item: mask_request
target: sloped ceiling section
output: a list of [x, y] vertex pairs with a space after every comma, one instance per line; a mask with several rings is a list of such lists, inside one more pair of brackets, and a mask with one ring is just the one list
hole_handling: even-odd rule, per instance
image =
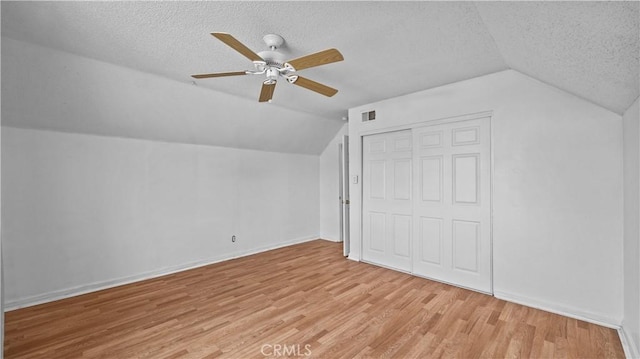
[[639, 37], [640, 1], [628, 2], [478, 2], [476, 5], [483, 20], [496, 42], [500, 53], [509, 67], [542, 81], [574, 94], [622, 115], [639, 95], [639, 60], [640, 52]]
[[[327, 144], [349, 108], [512, 68], [621, 114], [638, 96], [638, 36], [638, 2], [566, 2], [495, 2], [244, 2], [2, 2], [2, 37], [50, 48], [155, 75], [203, 89], [218, 106], [209, 107], [210, 116], [196, 116], [192, 121], [219, 121], [216, 112], [230, 114], [254, 124], [273, 110], [265, 110], [266, 106], [277, 107], [283, 131], [270, 131], [271, 141], [284, 144], [305, 136], [328, 136], [312, 140]], [[212, 31], [229, 32], [256, 52], [266, 49], [262, 36], [275, 32], [286, 39], [282, 50], [290, 59], [329, 48], [338, 48], [346, 61], [301, 71], [301, 75], [339, 89], [338, 94], [331, 98], [279, 81], [272, 104], [257, 103], [262, 78], [252, 76], [228, 77], [193, 81], [190, 74], [249, 70], [250, 61], [209, 35]], [[185, 121], [166, 119], [162, 128], [140, 128], [134, 134], [123, 127], [118, 130], [122, 136], [132, 137], [147, 133], [177, 141]], [[307, 148], [282, 147], [277, 150], [307, 153]], [[195, 99], [181, 97], [181, 108], [189, 108]], [[30, 119], [29, 127], [47, 126], [36, 119]], [[236, 125], [239, 131], [256, 132], [256, 128]], [[99, 127], [84, 126], [83, 132], [100, 131]], [[219, 143], [212, 133], [205, 143]], [[327, 122], [316, 131], [314, 121]], [[314, 119], [300, 127], [300, 118]], [[68, 122], [61, 127], [74, 128], [75, 124]], [[14, 126], [28, 126], [23, 123], [5, 123]], [[62, 116], [55, 121], [71, 121]], [[200, 129], [206, 124], [193, 124]]]
[[76, 133], [147, 139], [160, 141], [242, 148], [278, 152], [309, 154], [319, 154], [342, 125], [343, 121], [331, 121], [315, 115], [274, 106], [253, 106], [253, 102], [225, 93], [212, 94], [210, 90], [123, 67], [43, 47], [5, 38], [2, 42], [2, 125]]
[[[266, 33], [277, 33], [285, 38], [284, 53], [293, 58], [330, 48], [337, 48], [344, 54], [345, 61], [302, 71], [302, 75], [339, 89], [338, 94], [330, 99], [285, 83], [278, 84], [272, 104], [339, 120], [351, 107], [507, 69], [491, 37], [472, 3], [371, 2], [204, 2], [2, 2], [2, 35], [8, 37], [57, 49], [190, 83], [190, 74], [244, 70], [253, 68], [249, 61], [209, 34], [214, 31], [228, 32], [255, 51], [267, 50], [262, 38]], [[252, 76], [196, 80], [200, 86], [239, 96], [257, 102], [262, 79]]]

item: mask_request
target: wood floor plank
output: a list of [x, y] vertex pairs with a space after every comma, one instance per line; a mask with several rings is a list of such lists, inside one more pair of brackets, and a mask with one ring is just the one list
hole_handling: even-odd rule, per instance
[[343, 257], [340, 244], [318, 240], [190, 270], [166, 276], [9, 312], [5, 316], [5, 358], [231, 358], [300, 357], [307, 355], [317, 358], [623, 358], [624, 354], [615, 330], [500, 300], [493, 297], [364, 263], [349, 261]]

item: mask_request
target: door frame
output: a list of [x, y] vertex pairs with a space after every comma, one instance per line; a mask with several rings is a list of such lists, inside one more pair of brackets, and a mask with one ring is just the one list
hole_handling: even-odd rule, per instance
[[339, 161], [339, 200], [340, 230], [340, 240], [343, 244], [343, 256], [348, 257], [350, 250], [350, 232], [349, 228], [350, 224], [349, 215], [350, 210], [349, 189], [349, 135], [343, 135], [342, 142], [338, 143]]
[[[352, 173], [352, 185], [357, 184], [358, 201], [357, 205], [351, 207], [351, 216], [350, 237], [351, 241], [350, 246], [353, 250], [355, 244], [353, 239], [357, 239], [357, 254], [352, 250], [349, 254], [349, 259], [357, 261], [362, 261], [363, 246], [363, 201], [364, 190], [362, 183], [364, 180], [364, 160], [363, 137], [371, 135], [432, 126], [478, 119], [489, 117], [490, 138], [489, 147], [489, 162], [490, 168], [489, 172], [490, 180], [490, 250], [490, 293], [482, 292], [483, 293], [493, 295], [494, 289], [493, 247], [494, 197], [494, 138], [493, 111], [485, 111], [477, 113], [466, 114], [431, 120], [419, 121], [401, 125], [359, 131], [356, 138], [357, 143], [351, 143], [351, 150], [355, 147], [358, 151], [357, 155], [359, 162], [357, 175]], [[471, 288], [465, 288], [470, 290], [477, 291]], [[356, 228], [358, 233], [353, 233]], [[450, 283], [442, 282], [451, 285], [456, 285]], [[355, 190], [350, 192], [354, 194]]]

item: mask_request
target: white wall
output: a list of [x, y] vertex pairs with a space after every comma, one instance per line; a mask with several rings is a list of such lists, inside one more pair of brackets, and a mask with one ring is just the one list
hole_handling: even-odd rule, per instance
[[[3, 266], [4, 266], [2, 258], [3, 257], [2, 248], [2, 234], [1, 215], [2, 209], [1, 190], [0, 192], [0, 359], [4, 358], [3, 357], [4, 347], [4, 311], [5, 307], [4, 302], [4, 274]], [[1, 171], [1, 146], [2, 143], [1, 138], [1, 127], [0, 129], [0, 188], [1, 186]], [[2, 108], [2, 97], [0, 93], [0, 108]], [[1, 17], [1, 5], [0, 7], [0, 19]], [[0, 69], [1, 67], [1, 58], [0, 60]]]
[[327, 146], [320, 156], [320, 234], [321, 238], [332, 241], [340, 241], [340, 230], [339, 193], [339, 144], [342, 143], [343, 137], [348, 131], [348, 125], [345, 124]]
[[633, 105], [623, 114], [624, 158], [624, 309], [623, 332], [631, 357], [636, 358], [640, 357], [640, 125], [639, 102], [637, 98]]
[[[622, 124], [621, 116], [511, 70], [501, 72], [351, 109], [349, 115], [351, 174], [361, 177], [361, 136], [366, 133], [401, 127], [414, 123], [492, 110], [493, 174], [493, 277], [494, 292], [497, 297], [617, 327], [622, 321]], [[351, 185], [351, 259], [360, 260], [361, 183]], [[360, 121], [362, 111], [376, 110], [377, 120], [364, 123]]]
[[[4, 127], [2, 131], [2, 233], [4, 254], [6, 307], [12, 308], [163, 273], [319, 237], [319, 156], [300, 155], [55, 132]], [[230, 242], [232, 234], [237, 235], [237, 243]]]
[[[2, 209], [1, 190], [0, 192], [0, 359], [4, 358], [3, 357], [4, 346], [4, 307], [5, 309], [4, 300], [4, 272], [3, 268], [4, 264], [2, 259], [3, 255], [2, 250], [2, 234], [1, 215]], [[1, 186], [1, 156], [1, 143], [2, 145], [1, 136], [1, 127], [0, 129], [0, 188]], [[1, 99], [0, 101], [0, 108], [1, 106]]]

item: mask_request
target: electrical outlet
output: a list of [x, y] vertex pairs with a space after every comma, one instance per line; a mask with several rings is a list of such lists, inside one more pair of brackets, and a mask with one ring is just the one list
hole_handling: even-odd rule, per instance
[[231, 241], [235, 243], [236, 241], [236, 236], [234, 235], [232, 235], [231, 240], [233, 240]]

